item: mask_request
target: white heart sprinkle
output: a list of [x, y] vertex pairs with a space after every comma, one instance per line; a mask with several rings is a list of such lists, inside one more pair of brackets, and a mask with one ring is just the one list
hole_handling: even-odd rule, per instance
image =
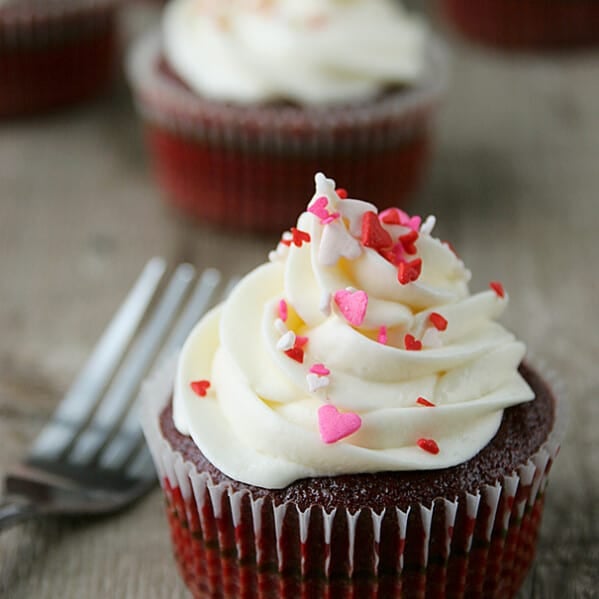
[[285, 335], [289, 330], [285, 323], [279, 318], [277, 318], [274, 323], [274, 325], [276, 329], [280, 334], [281, 335]]
[[329, 377], [323, 376], [319, 376], [313, 373], [309, 373], [306, 377], [307, 382], [308, 386], [309, 392], [314, 392], [317, 390], [328, 386], [330, 382]]
[[293, 348], [295, 344], [296, 338], [296, 334], [292, 331], [288, 331], [284, 335], [283, 334], [277, 343], [276, 348], [282, 351], [287, 351]]
[[332, 266], [336, 264], [340, 257], [344, 257], [350, 260], [355, 259], [360, 256], [362, 249], [360, 243], [350, 235], [342, 222], [338, 220], [325, 227], [322, 236], [319, 251], [318, 259], [319, 263], [325, 266]]

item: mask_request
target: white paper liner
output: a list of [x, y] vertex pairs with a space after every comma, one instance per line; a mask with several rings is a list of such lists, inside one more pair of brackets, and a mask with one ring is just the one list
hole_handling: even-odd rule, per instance
[[[311, 520], [318, 515], [322, 522], [322, 547], [325, 575], [330, 575], [332, 534], [338, 517], [345, 517], [347, 524], [346, 555], [340, 557], [349, 564], [348, 576], [352, 576], [357, 555], [366, 551], [365, 547], [357, 545], [357, 524], [363, 511], [369, 512], [370, 534], [373, 540], [374, 570], [372, 574], [376, 577], [381, 559], [379, 548], [383, 523], [388, 508], [379, 514], [368, 509], [351, 512], [341, 507], [328, 511], [316, 505], [302, 511], [293, 501], [278, 506], [262, 497], [255, 500], [247, 490], [234, 491], [225, 483], [215, 484], [207, 474], [198, 472], [193, 464], [184, 461], [181, 455], [173, 450], [160, 431], [159, 415], [170, 400], [176, 362], [172, 360], [151, 376], [142, 389], [142, 424], [162, 485], [166, 479], [172, 488], [179, 488], [185, 502], [197, 506], [202, 530], [208, 530], [211, 524], [206, 521], [206, 501], [211, 501], [213, 519], [230, 518], [232, 530], [239, 528], [242, 519], [241, 508], [246, 495], [250, 504], [257, 563], [261, 564], [265, 545], [262, 541], [267, 529], [265, 515], [268, 521], [274, 523], [278, 572], [285, 569], [285, 560], [281, 544], [286, 516], [290, 510], [296, 511], [298, 522], [298, 546], [304, 546], [308, 538]], [[498, 528], [504, 537], [515, 519], [519, 522], [523, 517], [527, 506], [533, 506], [539, 493], [543, 491], [547, 482], [548, 466], [555, 458], [565, 431], [567, 416], [566, 402], [557, 393], [554, 426], [547, 439], [533, 456], [515, 472], [492, 485], [484, 485], [479, 492], [452, 499], [438, 498], [430, 506], [416, 505], [419, 516], [415, 524], [411, 516], [414, 506], [405, 511], [395, 508], [399, 546], [403, 548], [413, 524], [421, 527], [421, 568], [428, 567], [432, 533], [438, 535], [438, 529], [431, 531], [436, 510], [444, 509], [445, 536], [443, 545], [446, 561], [456, 549], [451, 539], [458, 511], [465, 509], [466, 517], [472, 524], [465, 546], [456, 548], [469, 554], [472, 548], [475, 524], [484, 523], [483, 537], [488, 543]], [[554, 375], [547, 369], [543, 369], [543, 378], [555, 392], [555, 387], [561, 390]], [[400, 550], [397, 572], [401, 572], [404, 565], [404, 553]], [[509, 506], [503, 513], [501, 519], [497, 520], [499, 504]], [[487, 521], [478, 521], [484, 505]], [[237, 538], [237, 552], [241, 555], [241, 540]], [[302, 554], [302, 575], [307, 560]], [[226, 513], [221, 509], [226, 501]]]
[[131, 46], [126, 63], [126, 72], [135, 95], [138, 109], [146, 120], [176, 133], [223, 146], [246, 147], [259, 151], [274, 149], [292, 154], [320, 151], [340, 151], [340, 146], [348, 155], [363, 147], [378, 149], [393, 147], [414, 136], [429, 124], [430, 114], [445, 90], [447, 81], [447, 48], [437, 39], [432, 40], [427, 51], [427, 65], [421, 80], [409, 88], [383, 95], [380, 99], [352, 105], [319, 107], [280, 106], [264, 104], [244, 106], [204, 99], [168, 77], [157, 67], [162, 53], [160, 34], [157, 30], [144, 35]]

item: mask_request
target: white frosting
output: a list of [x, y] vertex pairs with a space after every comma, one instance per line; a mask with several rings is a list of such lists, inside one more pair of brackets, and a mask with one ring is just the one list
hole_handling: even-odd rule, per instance
[[382, 86], [389, 84], [409, 84], [415, 82], [423, 72], [427, 32], [421, 21], [407, 14], [395, 0], [246, 0], [172, 0], [165, 10], [163, 25], [164, 52], [169, 65], [195, 92], [209, 98], [246, 103], [283, 99], [306, 104], [345, 102], [369, 98], [380, 92]]
[[[323, 264], [322, 241], [329, 231], [350, 236], [351, 221], [344, 216], [327, 225], [309, 211], [300, 216], [297, 228], [310, 234], [311, 241], [276, 252], [273, 261], [254, 270], [240, 282], [223, 305], [211, 312], [197, 325], [182, 350], [174, 394], [174, 422], [180, 432], [190, 435], [207, 458], [226, 475], [243, 482], [269, 488], [282, 488], [298, 478], [364, 472], [444, 468], [464, 462], [480, 451], [496, 435], [504, 408], [533, 398], [533, 394], [517, 370], [526, 348], [495, 321], [508, 302], [491, 289], [470, 296], [467, 284], [471, 275], [447, 245], [430, 236], [430, 219], [416, 242], [417, 254], [408, 258], [422, 258], [422, 273], [414, 283], [399, 284], [396, 266], [358, 241], [359, 256], [351, 260], [344, 258], [329, 266]], [[357, 432], [335, 443], [325, 445], [319, 433], [318, 408], [330, 403], [340, 411], [359, 414], [362, 424]], [[363, 322], [359, 327], [351, 326], [333, 300], [327, 302], [338, 290], [364, 290], [369, 298]], [[357, 222], [360, 214], [374, 207], [356, 200], [339, 200], [333, 182], [317, 174], [317, 190], [312, 204], [325, 195], [329, 211], [349, 212]], [[279, 343], [288, 330], [308, 339], [302, 364], [285, 354]], [[326, 383], [314, 389], [314, 377], [308, 378], [313, 364], [324, 364], [329, 371]], [[211, 384], [208, 396], [200, 398], [190, 389], [190, 382], [206, 378]], [[424, 342], [421, 351], [406, 350], [404, 344], [406, 333]], [[436, 329], [429, 318], [432, 311], [442, 315], [449, 323], [443, 332]], [[419, 439], [434, 439], [440, 451], [435, 455], [418, 446]], [[395, 240], [411, 229], [397, 225], [383, 225]], [[280, 320], [280, 300], [285, 299], [289, 315], [285, 323]], [[381, 325], [387, 328], [387, 345], [377, 341]], [[426, 408], [416, 402], [420, 396], [436, 405]]]

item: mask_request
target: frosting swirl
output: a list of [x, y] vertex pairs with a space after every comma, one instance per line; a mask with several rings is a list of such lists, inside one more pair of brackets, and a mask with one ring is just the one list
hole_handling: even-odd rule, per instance
[[[283, 237], [270, 262], [254, 270], [239, 283], [224, 304], [211, 312], [197, 325], [182, 350], [175, 386], [173, 419], [179, 431], [190, 436], [213, 465], [235, 480], [268, 488], [281, 488], [300, 478], [351, 473], [444, 468], [464, 462], [480, 451], [496, 435], [504, 408], [533, 398], [533, 393], [517, 371], [525, 346], [495, 321], [508, 303], [500, 284], [472, 296], [468, 290], [469, 272], [448, 245], [430, 236], [435, 221], [431, 216], [423, 223], [395, 208], [378, 214], [374, 205], [356, 199], [341, 199], [332, 180], [316, 175], [316, 194], [294, 229]], [[203, 379], [206, 390], [200, 399], [189, 383]]]
[[173, 0], [166, 8], [163, 21], [164, 54], [171, 68], [197, 93], [209, 98], [245, 103], [285, 100], [306, 104], [321, 104], [356, 101], [373, 97], [386, 85], [412, 84], [423, 74], [427, 32], [422, 22], [411, 16], [393, 0], [242, 0]]

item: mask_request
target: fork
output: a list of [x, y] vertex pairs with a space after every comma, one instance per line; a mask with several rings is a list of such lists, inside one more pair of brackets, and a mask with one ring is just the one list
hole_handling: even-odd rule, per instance
[[[43, 515], [85, 515], [113, 513], [127, 506], [154, 487], [156, 477], [150, 454], [142, 435], [135, 399], [141, 382], [149, 370], [174, 355], [197, 320], [213, 303], [221, 281], [220, 272], [212, 268], [205, 270], [198, 279], [191, 264], [180, 264], [164, 285], [167, 263], [161, 258], [153, 258], [147, 264], [98, 342], [91, 355], [49, 421], [34, 442], [24, 461], [10, 469], [5, 478], [5, 499], [0, 505], [0, 531], [20, 521]], [[223, 293], [223, 298], [235, 282], [230, 280]]]

